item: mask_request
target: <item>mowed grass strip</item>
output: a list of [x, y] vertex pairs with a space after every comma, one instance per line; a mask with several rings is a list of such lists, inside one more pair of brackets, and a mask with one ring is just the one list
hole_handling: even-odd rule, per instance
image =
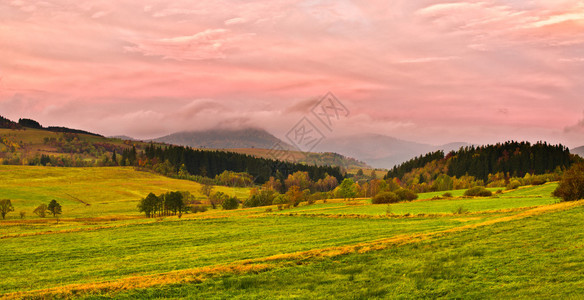
[[366, 242], [398, 235], [421, 233], [444, 230], [471, 223], [476, 223], [499, 216], [487, 216], [465, 220], [453, 218], [355, 219], [274, 216], [270, 217], [205, 219], [158, 222], [88, 231], [11, 238], [0, 240], [0, 277], [5, 278], [0, 284], [1, 293], [31, 290], [76, 283], [96, 282], [121, 278], [127, 276], [152, 274], [197, 267], [220, 265], [242, 260], [258, 258], [287, 253]]

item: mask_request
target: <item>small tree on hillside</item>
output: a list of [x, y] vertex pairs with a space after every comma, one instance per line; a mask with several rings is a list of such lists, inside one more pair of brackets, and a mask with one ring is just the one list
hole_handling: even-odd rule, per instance
[[200, 189], [202, 194], [204, 194], [208, 199], [211, 194], [213, 190], [213, 186], [209, 184], [203, 184]]
[[581, 199], [584, 199], [584, 163], [578, 163], [569, 168], [564, 174], [558, 186], [552, 194], [554, 197], [558, 197], [562, 199], [562, 201], [573, 201]]
[[288, 190], [285, 195], [287, 196], [287, 198], [292, 206], [298, 206], [300, 202], [304, 199], [304, 195], [303, 193], [298, 186], [294, 185], [288, 189]]
[[216, 209], [218, 205], [222, 205], [224, 201], [228, 198], [228, 195], [227, 195], [222, 192], [217, 192], [209, 196], [209, 201], [212, 206], [213, 209]]
[[49, 203], [48, 208], [49, 212], [57, 219], [57, 224], [58, 222], [58, 214], [59, 216], [62, 212], [62, 208], [60, 204], [55, 200], [54, 199]]
[[141, 200], [138, 205], [138, 208], [140, 212], [144, 212], [146, 216], [148, 218], [153, 216], [157, 209], [159, 198], [153, 193], [149, 193], [146, 197]]
[[182, 213], [187, 211], [187, 207], [185, 203], [183, 198], [183, 194], [181, 192], [175, 191], [177, 192], [171, 192], [167, 194], [165, 200], [166, 200], [165, 204], [167, 205], [169, 210], [171, 210], [174, 214], [178, 214], [179, 219], [182, 215]]
[[345, 178], [339, 187], [339, 191], [338, 191], [340, 198], [341, 196], [344, 200], [356, 198], [357, 192], [356, 186], [353, 180], [349, 178]]
[[34, 209], [33, 213], [34, 213], [38, 216], [42, 218], [46, 217], [46, 212], [48, 208], [46, 204], [41, 204], [36, 208]]
[[5, 219], [5, 215], [10, 212], [14, 211], [14, 209], [13, 207], [10, 199], [4, 199], [0, 200], [0, 213], [2, 217], [2, 219]]

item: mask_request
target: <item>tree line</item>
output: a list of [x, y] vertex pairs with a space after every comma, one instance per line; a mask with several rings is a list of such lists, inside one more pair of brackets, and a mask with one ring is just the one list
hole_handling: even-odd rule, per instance
[[145, 158], [149, 160], [149, 164], [154, 165], [167, 162], [173, 169], [176, 175], [184, 164], [185, 171], [192, 175], [214, 178], [225, 171], [244, 172], [253, 176], [255, 182], [261, 184], [269, 180], [270, 177], [274, 177], [280, 180], [286, 179], [288, 175], [298, 171], [307, 172], [312, 179], [323, 179], [327, 174], [336, 178], [340, 182], [344, 177], [339, 167], [308, 165], [255, 157], [249, 155], [231, 152], [220, 151], [198, 150], [189, 147], [177, 146], [159, 146], [152, 144], [146, 147], [144, 152]]
[[[471, 176], [479, 180], [488, 181], [493, 174], [501, 173], [516, 177], [523, 177], [527, 174], [538, 175], [554, 172], [557, 168], [564, 169], [568, 168], [574, 160], [567, 147], [560, 144], [556, 145], [539, 142], [533, 145], [528, 142], [511, 141], [494, 145], [464, 147], [456, 151], [452, 151], [445, 156], [441, 150], [421, 156], [405, 162], [389, 171], [384, 178], [397, 178], [402, 181], [406, 175], [418, 168], [422, 168], [433, 162], [445, 161], [446, 175], [453, 177]], [[419, 182], [434, 180], [439, 175], [445, 172], [441, 172], [434, 178], [420, 178]]]

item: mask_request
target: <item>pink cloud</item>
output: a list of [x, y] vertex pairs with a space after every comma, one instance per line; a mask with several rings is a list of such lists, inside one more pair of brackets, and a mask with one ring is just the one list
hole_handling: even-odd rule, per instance
[[66, 119], [69, 125], [111, 134], [133, 134], [142, 137], [179, 130], [232, 124], [269, 127], [283, 134], [312, 101], [330, 90], [351, 109], [351, 118], [343, 124], [342, 133], [370, 131], [423, 141], [427, 139], [462, 140], [473, 142], [518, 136], [564, 139], [577, 144], [580, 132], [562, 130], [579, 122], [584, 105], [582, 101], [582, 50], [584, 46], [584, 6], [577, 0], [537, 1], [486, 0], [478, 1], [369, 1], [365, 3], [346, 1], [275, 1], [205, 2], [181, 0], [169, 2], [163, 0], [79, 3], [57, 0], [49, 3], [41, 1], [11, 1], [0, 4], [0, 10], [6, 15], [0, 28], [0, 113], [15, 118], [26, 115], [50, 124]]

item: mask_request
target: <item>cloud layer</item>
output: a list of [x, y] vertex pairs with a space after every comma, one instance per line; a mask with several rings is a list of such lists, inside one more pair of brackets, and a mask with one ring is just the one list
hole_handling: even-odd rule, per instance
[[0, 114], [11, 118], [32, 117], [44, 124], [72, 126], [109, 135], [124, 134], [145, 138], [176, 131], [221, 126], [260, 126], [281, 136], [302, 117], [319, 97], [331, 90], [352, 113], [330, 134], [343, 135], [367, 131], [435, 144], [456, 141], [483, 143], [512, 139], [547, 140], [577, 146], [584, 144], [581, 122], [584, 106], [584, 0], [385, 1], [316, 1], [312, 0], [238, 1], [173, 1], [151, 0], [93, 1], [89, 4], [66, 0], [23, 1], [16, 0], [0, 3]]

